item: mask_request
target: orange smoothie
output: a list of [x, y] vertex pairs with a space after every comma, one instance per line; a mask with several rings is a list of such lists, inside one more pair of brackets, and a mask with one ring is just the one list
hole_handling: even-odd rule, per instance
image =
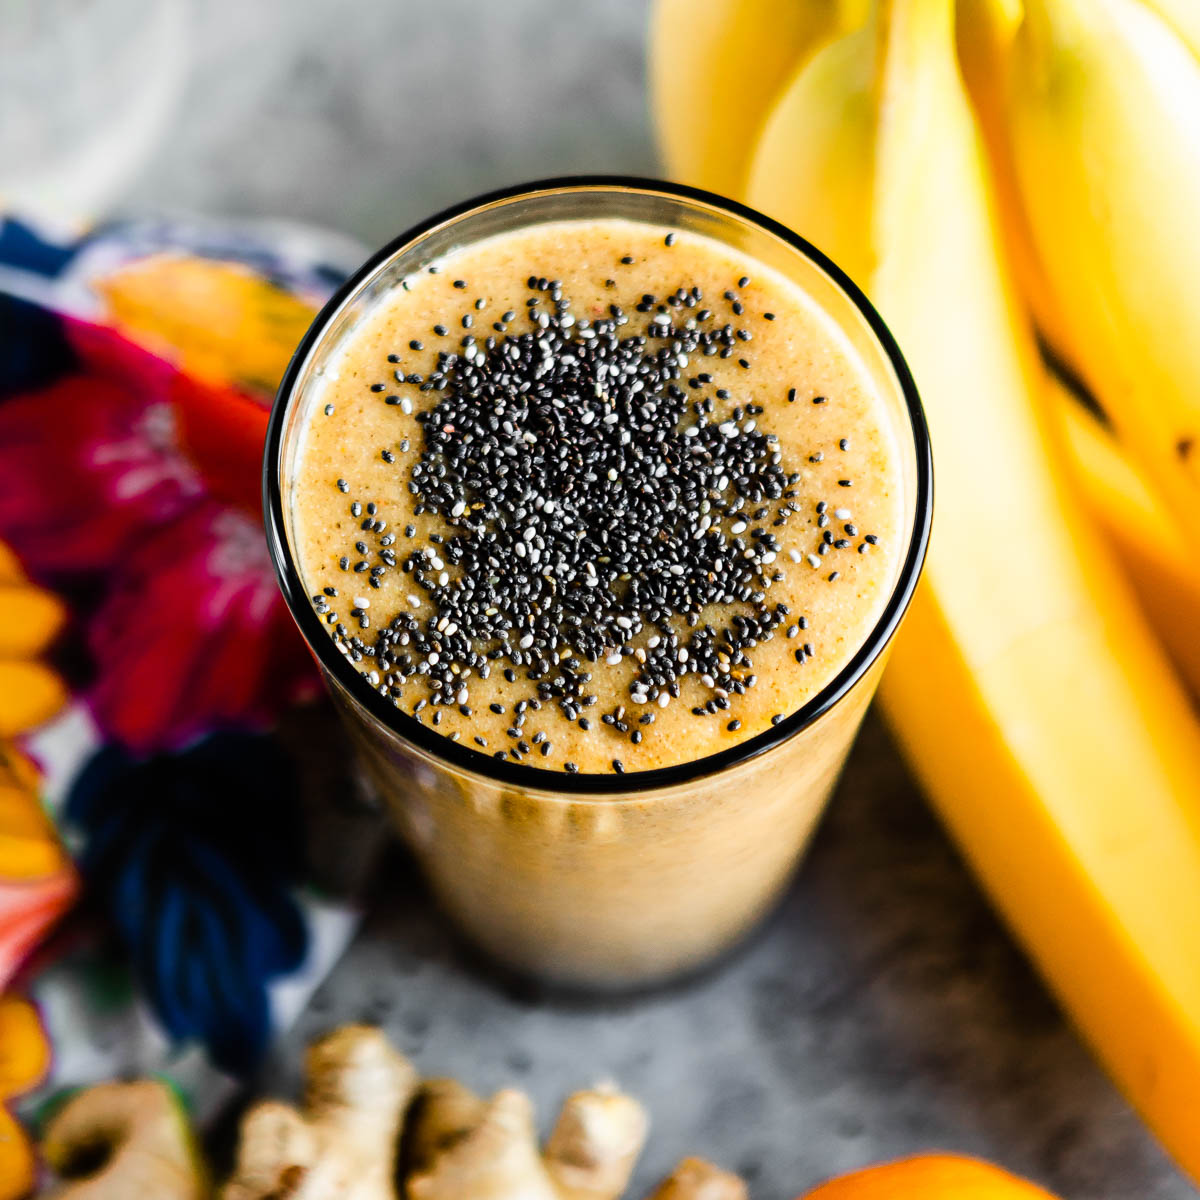
[[522, 972], [586, 987], [622, 987], [674, 977], [714, 958], [763, 916], [786, 885], [835, 781], [883, 666], [884, 652], [918, 572], [928, 517], [928, 478], [919, 410], [895, 351], [858, 298], [788, 234], [668, 185], [572, 182], [491, 199], [431, 226], [375, 263], [329, 312], [296, 363], [278, 410], [280, 486], [269, 507], [290, 604], [325, 674], [368, 775], [392, 811], [446, 912], [487, 953]]
[[292, 495], [302, 576], [331, 637], [373, 687], [412, 717], [482, 754], [566, 772], [631, 772], [693, 761], [758, 734], [821, 690], [865, 641], [889, 596], [904, 538], [896, 436], [864, 370], [831, 321], [803, 292], [776, 273], [703, 236], [617, 220], [549, 223], [461, 248], [390, 294], [329, 365], [306, 434]]

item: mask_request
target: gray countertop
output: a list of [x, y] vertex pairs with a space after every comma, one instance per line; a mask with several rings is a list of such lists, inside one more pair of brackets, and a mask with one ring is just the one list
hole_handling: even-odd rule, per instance
[[[646, 1186], [684, 1153], [699, 1152], [748, 1174], [756, 1200], [785, 1200], [833, 1172], [932, 1147], [978, 1153], [1044, 1182], [1070, 1200], [1180, 1200], [1193, 1194], [1098, 1070], [996, 920], [905, 774], [881, 726], [870, 720], [798, 882], [764, 931], [720, 969], [686, 986], [641, 998], [587, 1003], [513, 986], [474, 965], [449, 936], [399, 852], [386, 860], [367, 921], [349, 952], [271, 1059], [262, 1086], [285, 1094], [297, 1088], [300, 1044], [334, 1023], [367, 1018], [381, 1023], [426, 1072], [454, 1074], [484, 1091], [514, 1082], [533, 1093], [545, 1124], [568, 1090], [610, 1076], [648, 1102], [655, 1126], [637, 1181]], [[125, 210], [286, 216], [342, 229], [374, 245], [451, 201], [522, 179], [584, 171], [653, 174], [657, 166], [644, 105], [644, 0], [588, 4], [542, 0], [357, 0], [196, 0], [192, 74], [170, 136], [125, 195]]]

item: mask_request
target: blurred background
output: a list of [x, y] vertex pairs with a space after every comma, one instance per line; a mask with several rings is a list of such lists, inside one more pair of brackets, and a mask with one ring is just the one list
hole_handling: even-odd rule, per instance
[[[1045, 1182], [1072, 1200], [1179, 1200], [1193, 1194], [1096, 1067], [1002, 929], [904, 771], [880, 723], [871, 719], [797, 886], [763, 933], [719, 973], [656, 996], [585, 1003], [496, 979], [455, 946], [399, 850], [388, 850], [370, 888], [366, 919], [349, 950], [271, 1051], [256, 1087], [290, 1095], [299, 1085], [301, 1048], [313, 1035], [344, 1020], [375, 1020], [428, 1072], [456, 1075], [483, 1090], [515, 1082], [533, 1094], [545, 1121], [567, 1090], [609, 1074], [647, 1102], [656, 1124], [634, 1191], [648, 1185], [682, 1154], [698, 1151], [746, 1175], [757, 1198], [783, 1200], [835, 1171], [930, 1146], [979, 1153]], [[0, 0], [0, 196], [10, 208], [58, 230], [114, 216], [284, 219], [324, 227], [374, 247], [440, 207], [482, 191], [536, 177], [581, 172], [656, 174], [658, 167], [645, 90], [646, 1], [447, 0]], [[310, 775], [341, 791], [342, 746], [305, 735], [323, 761]]]
[[649, 6], [644, 0], [562, 7], [537, 0], [490, 5], [463, 0], [368, 0], [349, 9], [330, 0], [6, 0], [0, 103], [0, 189], [44, 217], [175, 212], [284, 217], [327, 225], [376, 245], [450, 202], [495, 187], [552, 174], [592, 171], [654, 173], [655, 163], [644, 83], [645, 36]]

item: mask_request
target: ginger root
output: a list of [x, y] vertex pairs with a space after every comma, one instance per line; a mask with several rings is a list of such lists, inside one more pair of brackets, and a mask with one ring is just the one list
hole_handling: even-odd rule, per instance
[[410, 1151], [406, 1190], [409, 1200], [615, 1200], [623, 1193], [645, 1140], [648, 1123], [639, 1103], [609, 1087], [576, 1093], [567, 1100], [543, 1154], [538, 1150], [531, 1103], [523, 1093], [506, 1089], [485, 1102], [455, 1081], [433, 1080], [422, 1089], [410, 1125]]
[[206, 1174], [186, 1116], [177, 1097], [165, 1084], [145, 1079], [137, 1082], [100, 1084], [76, 1095], [52, 1118], [40, 1148], [47, 1163], [65, 1181], [49, 1194], [55, 1200], [202, 1200], [210, 1194]]
[[[397, 1200], [397, 1178], [402, 1172], [404, 1200], [617, 1200], [625, 1191], [646, 1138], [648, 1122], [641, 1104], [609, 1085], [578, 1092], [568, 1097], [544, 1149], [539, 1149], [532, 1105], [526, 1094], [509, 1088], [486, 1100], [453, 1079], [429, 1079], [419, 1086], [415, 1068], [376, 1029], [350, 1025], [313, 1044], [306, 1057], [306, 1095], [300, 1108], [270, 1100], [254, 1106], [243, 1118], [234, 1175], [221, 1191], [221, 1200]], [[41, 1149], [49, 1165], [68, 1179], [52, 1200], [205, 1200], [211, 1191], [186, 1118], [174, 1094], [160, 1082], [99, 1085], [74, 1097], [51, 1122]], [[649, 1200], [747, 1200], [743, 1181], [699, 1159], [686, 1159]]]
[[270, 1101], [259, 1104], [243, 1118], [236, 1170], [223, 1192], [223, 1200], [393, 1200], [397, 1145], [406, 1112], [418, 1082], [414, 1067], [376, 1029], [350, 1025], [313, 1044], [306, 1059], [307, 1087], [302, 1113], [292, 1106]]
[[455, 1080], [447, 1078], [431, 1078], [422, 1083], [411, 1107], [403, 1144], [406, 1177], [425, 1175], [441, 1155], [466, 1137], [481, 1121], [486, 1107], [485, 1101], [469, 1088]]
[[649, 1121], [640, 1103], [607, 1085], [572, 1094], [562, 1108], [559, 1119], [546, 1145], [544, 1160], [563, 1200], [610, 1200], [623, 1194], [646, 1139]]
[[725, 1171], [702, 1159], [690, 1157], [681, 1160], [671, 1175], [666, 1178], [652, 1194], [649, 1200], [748, 1200], [748, 1189], [740, 1177]]

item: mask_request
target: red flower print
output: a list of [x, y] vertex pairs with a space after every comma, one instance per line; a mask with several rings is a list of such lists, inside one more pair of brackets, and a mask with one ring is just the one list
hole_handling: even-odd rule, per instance
[[0, 406], [0, 529], [33, 577], [52, 581], [111, 568], [139, 533], [173, 519], [204, 495], [204, 485], [193, 466], [178, 450], [174, 409], [163, 395], [138, 391], [98, 374], [82, 373], [67, 377], [38, 392], [16, 397]]
[[87, 697], [101, 728], [137, 752], [147, 751], [167, 741], [177, 744], [209, 729], [236, 724], [264, 724], [282, 704], [313, 694], [313, 673], [310, 659], [278, 595], [260, 523], [246, 512], [208, 500], [184, 516], [142, 539], [125, 558], [104, 603], [89, 621], [89, 642], [98, 670], [98, 681]]
[[268, 724], [281, 707], [316, 692], [313, 665], [277, 590], [257, 508], [261, 447], [266, 411], [260, 399], [227, 386], [198, 382], [107, 328], [70, 322], [65, 326], [79, 362], [76, 370], [41, 389], [0, 402], [0, 536], [12, 544], [32, 576], [64, 585], [87, 579], [98, 598], [81, 616], [97, 674], [85, 697], [103, 733], [140, 753], [175, 748], [215, 727]]

